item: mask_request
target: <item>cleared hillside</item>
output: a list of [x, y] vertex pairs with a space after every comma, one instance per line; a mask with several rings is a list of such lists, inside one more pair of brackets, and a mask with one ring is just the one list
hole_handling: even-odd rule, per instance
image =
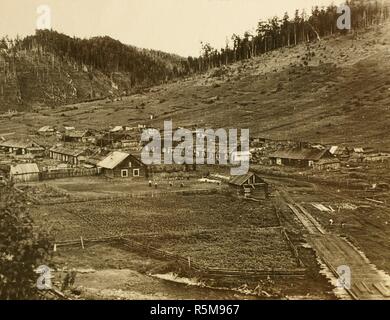
[[[252, 60], [214, 71], [203, 77], [190, 80], [180, 84], [167, 87], [161, 87], [158, 93], [150, 94], [144, 98], [150, 101], [154, 98], [164, 102], [160, 104], [150, 103], [149, 111], [158, 115], [154, 125], [161, 124], [162, 119], [172, 119], [179, 124], [198, 124], [202, 126], [251, 128], [251, 134], [278, 139], [298, 139], [326, 143], [344, 143], [352, 145], [371, 145], [381, 148], [390, 148], [389, 126], [390, 120], [390, 43], [389, 39], [390, 28], [387, 23], [384, 27], [371, 29], [369, 32], [322, 40], [308, 46], [303, 45], [289, 49], [280, 50]], [[304, 66], [306, 60], [309, 66]]]
[[5, 111], [9, 109], [24, 110], [31, 110], [32, 106], [42, 105], [55, 106], [109, 97], [114, 98], [132, 93], [143, 87], [149, 87], [180, 76], [185, 72], [182, 65], [183, 58], [163, 52], [141, 49], [126, 45], [109, 37], [97, 37], [89, 39], [72, 38], [63, 34], [46, 30], [38, 30], [34, 36], [30, 36], [20, 40], [11, 41], [7, 44], [3, 41], [0, 45], [0, 111]]
[[[360, 33], [324, 39], [309, 46], [303, 45], [279, 50], [253, 59], [212, 70], [209, 73], [168, 84], [154, 87], [146, 92], [130, 96], [116, 102], [98, 101], [79, 105], [58, 107], [55, 111], [43, 109], [33, 115], [28, 114], [8, 120], [1, 120], [1, 133], [30, 131], [44, 124], [71, 125], [93, 128], [105, 128], [110, 125], [133, 124], [143, 123], [161, 127], [164, 120], [172, 119], [176, 126], [226, 127], [249, 128], [252, 136], [259, 136], [277, 139], [298, 139], [321, 143], [376, 147], [383, 150], [390, 149], [389, 127], [390, 121], [390, 39], [390, 25], [386, 24]], [[150, 115], [154, 115], [154, 120], [150, 120]]]

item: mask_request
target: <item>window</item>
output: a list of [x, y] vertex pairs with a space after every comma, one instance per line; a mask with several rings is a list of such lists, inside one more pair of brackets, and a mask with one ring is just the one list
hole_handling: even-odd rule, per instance
[[132, 166], [132, 162], [130, 160], [128, 165], [130, 169]]
[[133, 176], [135, 177], [139, 177], [140, 175], [140, 170], [138, 169], [134, 169], [133, 172]]
[[128, 170], [121, 170], [121, 177], [124, 178], [128, 177]]

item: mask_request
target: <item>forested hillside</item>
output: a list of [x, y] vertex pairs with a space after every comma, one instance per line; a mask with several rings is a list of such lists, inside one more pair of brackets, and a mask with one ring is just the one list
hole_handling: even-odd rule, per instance
[[204, 71], [213, 68], [258, 56], [270, 51], [299, 44], [305, 42], [317, 41], [324, 37], [338, 35], [342, 35], [364, 29], [371, 26], [380, 24], [389, 18], [389, 1], [355, 0], [349, 0], [345, 2], [351, 10], [351, 30], [341, 30], [337, 28], [337, 20], [341, 15], [334, 4], [327, 7], [313, 7], [310, 14], [303, 10], [296, 10], [294, 16], [290, 17], [286, 11], [282, 18], [276, 16], [265, 21], [259, 21], [255, 32], [247, 32], [242, 36], [233, 33], [231, 39], [231, 44], [219, 50], [206, 43], [202, 43], [202, 56], [197, 58], [189, 58], [189, 67], [193, 72]]
[[108, 97], [118, 97], [132, 93], [138, 88], [152, 86], [181, 76], [187, 73], [185, 59], [178, 56], [162, 52], [131, 47], [109, 37], [96, 37], [89, 39], [72, 38], [58, 32], [46, 30], [37, 30], [35, 35], [20, 39], [10, 40], [4, 37], [0, 44], [0, 110], [15, 109], [23, 109], [34, 104], [58, 105]]
[[[266, 54], [274, 50], [296, 46], [303, 43], [319, 41], [324, 38], [354, 33], [372, 26], [381, 24], [389, 18], [389, 8], [387, 2], [356, 0], [350, 0], [346, 3], [351, 9], [351, 30], [340, 30], [335, 25], [340, 14], [335, 6], [313, 8], [311, 14], [297, 10], [292, 18], [286, 13], [282, 18], [276, 17], [259, 22], [254, 33], [247, 32], [242, 36], [234, 34], [226, 47], [218, 50], [207, 43], [201, 43], [203, 54], [199, 57], [184, 58], [164, 52], [136, 48], [122, 43], [109, 37], [96, 37], [89, 39], [73, 38], [55, 31], [38, 30], [35, 35], [20, 39], [10, 39], [6, 37], [0, 40], [0, 111], [16, 109], [26, 110], [33, 105], [40, 104], [54, 106], [110, 97], [114, 99], [135, 92], [140, 88], [148, 87], [193, 74], [202, 73], [208, 70]], [[309, 63], [302, 58], [302, 68]]]

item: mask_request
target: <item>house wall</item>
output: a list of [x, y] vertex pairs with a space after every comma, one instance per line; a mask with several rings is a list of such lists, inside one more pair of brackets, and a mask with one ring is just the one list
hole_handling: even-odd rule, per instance
[[29, 174], [25, 174], [11, 175], [11, 179], [16, 182], [28, 182], [39, 181], [39, 173], [27, 173]]
[[67, 163], [71, 164], [76, 165], [80, 162], [79, 161], [78, 157], [63, 154], [51, 151], [50, 152], [50, 158], [56, 160]]
[[[108, 169], [104, 169], [103, 171], [104, 175], [105, 175], [112, 178], [144, 178], [148, 177], [148, 171], [146, 166], [141, 163], [135, 158], [131, 156], [130, 156], [121, 163], [115, 168], [112, 170]], [[136, 170], [139, 172], [139, 176], [135, 176], [134, 174], [134, 170]], [[126, 172], [128, 173], [124, 175], [125, 171]], [[131, 161], [131, 165], [130, 167], [130, 163]]]
[[271, 164], [278, 165], [290, 166], [299, 167], [310, 167], [312, 163], [308, 160], [296, 160], [292, 159], [276, 158], [272, 158], [271, 160]]
[[314, 168], [317, 170], [336, 170], [340, 168], [341, 166], [340, 162], [335, 162], [331, 163], [315, 163]]
[[267, 199], [268, 197], [268, 185], [266, 184], [258, 184], [260, 185], [255, 185], [255, 188], [249, 185], [245, 185], [241, 186], [230, 185], [231, 188], [234, 193], [240, 196], [245, 196], [245, 189], [250, 189], [250, 192], [249, 197], [251, 197], [257, 199]]
[[12, 147], [8, 149], [9, 153], [14, 153], [16, 155], [23, 155], [27, 154], [27, 150], [24, 148], [14, 148]]

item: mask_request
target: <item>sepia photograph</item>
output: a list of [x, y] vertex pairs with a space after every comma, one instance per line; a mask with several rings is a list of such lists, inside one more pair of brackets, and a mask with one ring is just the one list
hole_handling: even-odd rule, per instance
[[0, 0], [0, 301], [108, 301], [145, 302], [143, 313], [150, 319], [214, 316], [243, 317], [244, 302], [291, 301], [390, 300], [390, 0], [54, 0]]

